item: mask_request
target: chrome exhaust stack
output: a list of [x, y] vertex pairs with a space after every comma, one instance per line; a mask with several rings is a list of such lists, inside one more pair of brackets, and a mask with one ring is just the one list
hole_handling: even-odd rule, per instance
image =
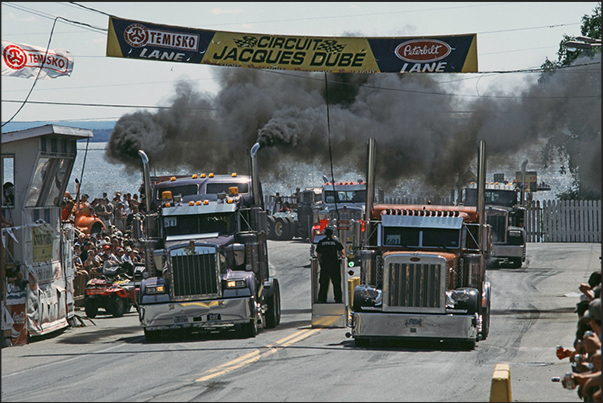
[[152, 268], [153, 266], [151, 259], [152, 255], [150, 242], [148, 236], [151, 230], [151, 221], [150, 212], [152, 211], [151, 204], [152, 202], [150, 185], [151, 187], [149, 168], [149, 158], [143, 150], [139, 150], [138, 153], [141, 157], [143, 165], [143, 178], [144, 184], [145, 206], [146, 213], [145, 216], [147, 236], [146, 237], [143, 230], [140, 237], [145, 246], [145, 272], [143, 276], [146, 278], [153, 276]]
[[375, 138], [369, 138], [367, 146], [367, 179], [366, 177], [367, 185], [366, 205], [365, 214], [365, 226], [364, 239], [363, 241], [364, 245], [368, 245], [368, 239], [371, 232], [370, 224], [372, 207], [374, 203], [375, 181]]
[[260, 187], [258, 169], [257, 156], [257, 152], [260, 148], [260, 144], [256, 142], [251, 149], [250, 153], [251, 161], [251, 172], [252, 178], [253, 196], [254, 206], [258, 207], [262, 205], [260, 197], [260, 190], [259, 192]]
[[149, 160], [147, 155], [143, 150], [139, 150], [138, 153], [141, 157], [143, 165], [143, 177], [144, 185], [145, 203], [146, 213], [148, 214], [150, 211], [150, 200], [151, 202], [150, 193], [151, 193], [150, 186]]

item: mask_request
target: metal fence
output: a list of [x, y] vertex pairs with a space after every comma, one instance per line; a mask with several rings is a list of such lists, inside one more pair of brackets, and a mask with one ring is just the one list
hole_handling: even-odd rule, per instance
[[[525, 226], [528, 237], [528, 242], [601, 242], [601, 200], [594, 201], [590, 200], [541, 200], [532, 202], [526, 207]], [[383, 203], [390, 204], [416, 204], [453, 205], [453, 197], [383, 197]]]
[[531, 202], [527, 207], [525, 222], [525, 226], [528, 236], [528, 242], [601, 242], [601, 200], [596, 201], [588, 200], [546, 200]]

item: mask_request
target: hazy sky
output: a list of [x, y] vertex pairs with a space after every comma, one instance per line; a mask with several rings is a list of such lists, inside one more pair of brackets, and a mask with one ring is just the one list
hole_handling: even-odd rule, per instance
[[[233, 68], [168, 62], [156, 62], [105, 57], [107, 36], [108, 14], [118, 17], [169, 25], [225, 31], [308, 36], [430, 36], [477, 33], [479, 74], [450, 74], [451, 79], [462, 79], [465, 84], [460, 90], [475, 95], [498, 89], [511, 92], [526, 80], [533, 82], [539, 74], [516, 72], [504, 74], [499, 73], [539, 67], [546, 59], [556, 60], [559, 43], [564, 34], [579, 37], [582, 15], [591, 15], [597, 2], [492, 2], [486, 3], [374, 2], [258, 3], [182, 2], [96, 2], [78, 3], [91, 9], [64, 2], [2, 2], [2, 39], [42, 47], [47, 46], [54, 18], [58, 16], [89, 25], [94, 28], [57, 21], [50, 47], [70, 50], [74, 56], [74, 68], [71, 76], [37, 81], [29, 101], [93, 105], [27, 104], [13, 121], [119, 119], [122, 115], [140, 110], [145, 106], [166, 105], [175, 92], [174, 85], [177, 80], [188, 79], [198, 90], [216, 94], [220, 88], [215, 80], [216, 70]], [[11, 118], [31, 89], [34, 79], [2, 76], [2, 122]]]

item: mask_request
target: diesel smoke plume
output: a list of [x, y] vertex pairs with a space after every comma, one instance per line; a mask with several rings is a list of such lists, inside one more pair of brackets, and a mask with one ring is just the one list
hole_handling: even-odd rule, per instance
[[[220, 89], [217, 95], [201, 93], [183, 81], [178, 83], [169, 108], [154, 113], [138, 112], [121, 116], [111, 135], [106, 156], [110, 161], [123, 163], [136, 170], [141, 168], [138, 150], [143, 149], [149, 157], [151, 168], [169, 170], [186, 167], [192, 172], [248, 172], [248, 152], [255, 142], [260, 142], [259, 163], [261, 172], [285, 183], [287, 179], [279, 164], [300, 162], [321, 167], [323, 173], [330, 173], [329, 138], [335, 172], [366, 172], [366, 139], [375, 137], [377, 148], [377, 181], [382, 188], [395, 187], [401, 180], [419, 176], [428, 186], [448, 188], [475, 163], [478, 141], [486, 140], [489, 172], [500, 162], [538, 142], [547, 141], [542, 163], [554, 163], [559, 150], [569, 154], [569, 168], [581, 178], [582, 184], [601, 194], [601, 72], [600, 54], [594, 59], [578, 59], [573, 66], [542, 77], [538, 84], [527, 84], [522, 93], [511, 93], [501, 90], [475, 96], [455, 96], [463, 92], [455, 74], [328, 74], [328, 88], [326, 93], [324, 73], [270, 71], [231, 67], [214, 67]], [[327, 127], [327, 94], [329, 104], [330, 136]], [[294, 183], [301, 187], [317, 184]]]

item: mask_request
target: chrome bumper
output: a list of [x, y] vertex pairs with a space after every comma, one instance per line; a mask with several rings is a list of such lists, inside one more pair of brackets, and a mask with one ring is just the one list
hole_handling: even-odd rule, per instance
[[[237, 324], [249, 322], [253, 317], [251, 307], [252, 302], [250, 298], [234, 298], [226, 299], [195, 301], [173, 302], [157, 304], [148, 304], [139, 306], [139, 317], [141, 325], [148, 330], [157, 330], [187, 328], [198, 328], [213, 329], [223, 327], [229, 327]], [[208, 314], [220, 314], [220, 319], [208, 320]]]
[[499, 258], [511, 257], [512, 258], [523, 258], [525, 255], [525, 246], [519, 245], [511, 245], [497, 244], [493, 244], [491, 253], [492, 257]]
[[477, 339], [477, 317], [473, 315], [432, 315], [389, 313], [355, 312], [352, 315], [352, 336], [357, 337], [424, 338], [466, 340]]

